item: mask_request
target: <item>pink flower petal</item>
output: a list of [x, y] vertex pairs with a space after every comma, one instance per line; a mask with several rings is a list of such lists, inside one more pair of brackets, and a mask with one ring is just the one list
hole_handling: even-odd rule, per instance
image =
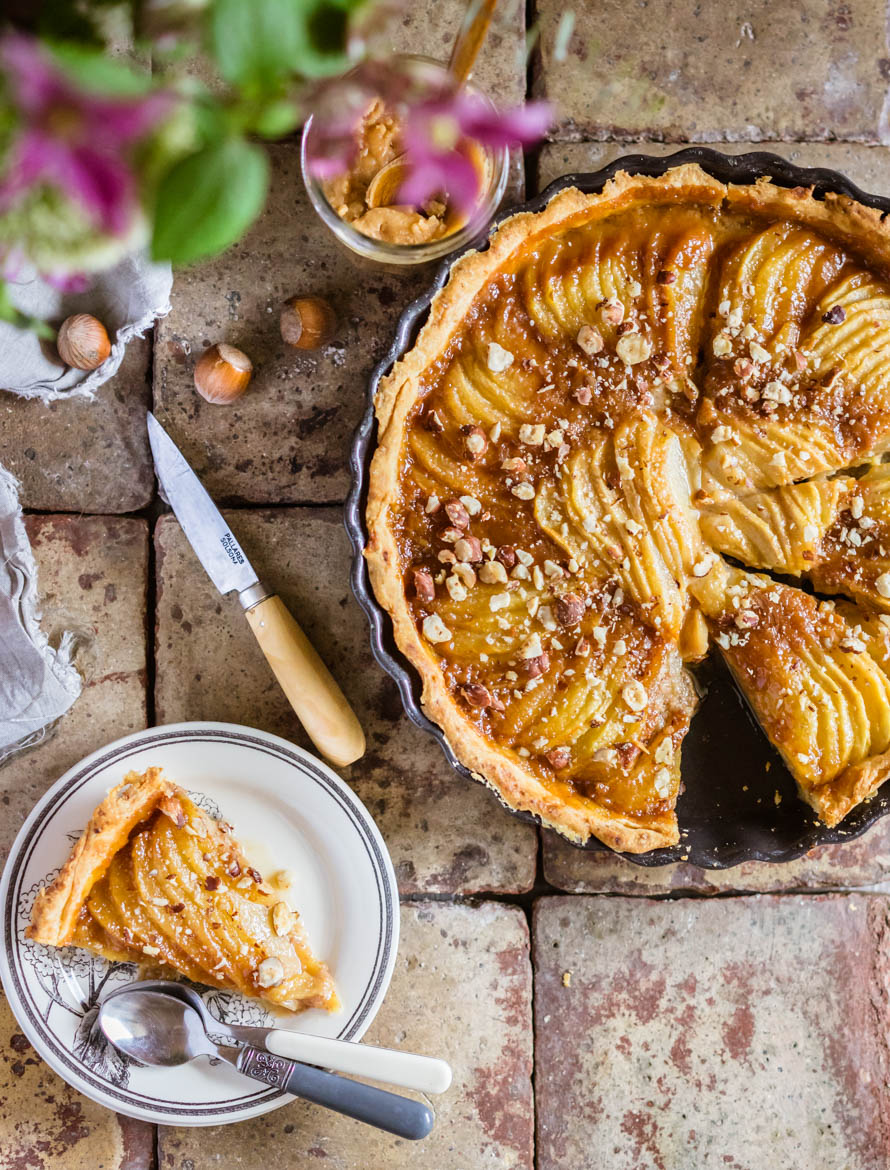
[[176, 100], [172, 94], [157, 92], [136, 100], [110, 101], [81, 95], [77, 103], [86, 123], [94, 129], [96, 140], [112, 145], [125, 144], [142, 138], [172, 111]]
[[534, 143], [545, 135], [553, 120], [552, 110], [548, 103], [536, 102], [508, 110], [498, 111], [478, 109], [462, 119], [461, 125], [467, 136], [485, 145], [494, 146], [508, 146], [516, 143], [527, 145]]
[[16, 105], [25, 113], [37, 113], [59, 95], [59, 76], [48, 55], [34, 38], [18, 34], [8, 34], [0, 38], [0, 62], [8, 76]]
[[123, 160], [108, 153], [96, 151], [88, 147], [81, 147], [58, 158], [56, 179], [80, 202], [101, 228], [115, 235], [122, 235], [131, 224], [135, 203], [135, 185], [132, 173]]

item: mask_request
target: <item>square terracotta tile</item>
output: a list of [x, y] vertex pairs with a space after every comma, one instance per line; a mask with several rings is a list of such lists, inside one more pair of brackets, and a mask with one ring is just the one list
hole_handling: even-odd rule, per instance
[[888, 903], [886, 897], [853, 895], [669, 900], [563, 897], [539, 900], [534, 921], [537, 1144], [537, 1170], [675, 1168], [847, 1167], [851, 1170], [879, 1170], [887, 1161], [888, 1102], [884, 1088], [888, 1056]]
[[880, 141], [885, 125], [884, 104], [890, 68], [884, 10], [866, 0], [826, 3], [821, 0], [777, 0], [733, 7], [686, 0], [648, 0], [643, 5], [585, 0], [574, 6], [574, 30], [561, 61], [558, 31], [566, 7], [555, 0], [541, 0], [537, 8], [541, 33], [534, 71], [534, 93], [557, 104], [557, 138], [704, 140], [825, 140]]
[[5, 810], [0, 822], [0, 855], [4, 860], [14, 837], [36, 801], [61, 774], [87, 754], [120, 737], [145, 727], [147, 677], [145, 620], [149, 530], [144, 519], [48, 515], [25, 518], [37, 565], [43, 628], [53, 645], [65, 630], [73, 632], [76, 640], [75, 661], [84, 679], [83, 692], [42, 745], [11, 759], [0, 770], [0, 799]]
[[415, 1143], [396, 1138], [303, 1102], [295, 1102], [261, 1118], [228, 1127], [160, 1130], [160, 1165], [166, 1170], [200, 1170], [212, 1166], [237, 1166], [243, 1170], [265, 1170], [270, 1166], [307, 1167], [321, 1166], [345, 1170], [433, 1167], [437, 1170], [533, 1170], [533, 1110], [531, 1083], [531, 976], [526, 919], [517, 908], [489, 902], [476, 907], [437, 902], [403, 904], [399, 956], [391, 989], [365, 1040], [369, 1043], [438, 1055], [451, 1062], [455, 1079], [447, 1093], [427, 1099], [437, 1115], [435, 1129], [425, 1141]]
[[4, 996], [0, 991], [0, 1166], [5, 1170], [153, 1170], [154, 1130], [151, 1125], [115, 1114], [71, 1089], [41, 1059], [21, 1032]]
[[121, 513], [139, 510], [150, 502], [154, 487], [154, 477], [145, 424], [145, 413], [150, 405], [149, 365], [152, 345], [149, 339], [137, 339], [129, 344], [120, 371], [99, 389], [93, 399], [72, 398], [47, 405], [0, 391], [0, 463], [21, 482], [20, 497], [23, 507], [40, 510], [97, 513]]
[[[485, 788], [457, 776], [446, 762], [436, 742], [413, 726], [404, 714], [397, 689], [372, 659], [366, 619], [348, 591], [349, 551], [339, 509], [303, 508], [227, 512], [234, 532], [263, 580], [279, 591], [342, 686], [366, 731], [368, 746], [365, 758], [341, 772], [373, 814], [390, 848], [402, 893], [464, 893], [529, 890], [534, 880], [537, 845], [537, 830], [511, 817]], [[156, 718], [161, 723], [190, 719], [215, 719], [259, 727], [312, 747], [256, 645], [236, 599], [217, 595], [172, 517], [162, 517], [156, 528], [157, 568]]]

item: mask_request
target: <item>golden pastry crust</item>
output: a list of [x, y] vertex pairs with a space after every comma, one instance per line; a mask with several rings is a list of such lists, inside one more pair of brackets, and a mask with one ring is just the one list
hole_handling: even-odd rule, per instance
[[[395, 523], [400, 511], [400, 482], [406, 433], [417, 406], [461, 340], [481, 297], [501, 276], [563, 233], [637, 209], [694, 206], [713, 215], [749, 215], [754, 226], [788, 220], [828, 240], [826, 266], [835, 263], [832, 247], [848, 249], [882, 274], [890, 265], [890, 233], [879, 212], [836, 194], [817, 200], [809, 190], [780, 188], [765, 180], [746, 186], [724, 185], [692, 163], [655, 178], [618, 173], [598, 194], [586, 195], [573, 188], [558, 193], [540, 213], [519, 213], [501, 224], [484, 251], [468, 253], [454, 264], [447, 285], [437, 294], [415, 344], [380, 382], [375, 403], [379, 442], [371, 464], [367, 510], [369, 538], [365, 553], [375, 594], [392, 617], [396, 644], [421, 674], [423, 710], [442, 728], [454, 753], [478, 779], [490, 785], [509, 807], [528, 811], [579, 844], [593, 834], [618, 851], [644, 852], [679, 841], [673, 787], [669, 807], [652, 814], [620, 810], [606, 801], [547, 780], [471, 720], [445, 676], [439, 652], [425, 639], [406, 595], [405, 570]], [[784, 471], [762, 483], [750, 481], [752, 471], [743, 468], [737, 482], [723, 474], [727, 465], [714, 437], [724, 421], [720, 386], [703, 394], [698, 416], [670, 405], [665, 408], [690, 468], [697, 469], [699, 458], [711, 502], [722, 492], [740, 494], [783, 482]], [[830, 471], [870, 457], [890, 440], [890, 403], [881, 398], [875, 411], [855, 432], [838, 440], [837, 449], [817, 445], [813, 472]], [[725, 421], [751, 433], [751, 467], [758, 467], [760, 434], [781, 431], [787, 407], [780, 405], [778, 415], [757, 415], [743, 402]], [[829, 783], [847, 793], [845, 811], [851, 808], [881, 769], [862, 765], [851, 782], [838, 775]], [[694, 601], [677, 613], [684, 630], [699, 629]], [[677, 585], [685, 595], [683, 575], [696, 576], [699, 570], [684, 559]], [[681, 702], [686, 724], [695, 708], [694, 695]], [[826, 788], [817, 811], [830, 818], [829, 793]], [[690, 470], [690, 492], [701, 491], [697, 470]], [[787, 468], [788, 483], [805, 476]], [[695, 342], [695, 333], [683, 341], [686, 353]], [[699, 538], [696, 530], [688, 542], [691, 550]], [[853, 286], [849, 295], [854, 308], [858, 294]], [[809, 421], [806, 435], [819, 429]], [[715, 334], [702, 334], [710, 346]], [[714, 264], [727, 262], [715, 253]], [[704, 321], [688, 327], [705, 329]]]
[[111, 790], [103, 801], [94, 811], [86, 828], [54, 881], [39, 892], [35, 900], [27, 936], [37, 942], [58, 947], [70, 945], [78, 916], [92, 888], [105, 874], [113, 858], [126, 843], [135, 827], [150, 816], [165, 801], [175, 797], [176, 786], [164, 779], [162, 768], [149, 767], [144, 774], [129, 772], [123, 782]]
[[56, 879], [36, 897], [27, 936], [44, 945], [81, 947], [112, 961], [135, 962], [158, 977], [180, 974], [194, 981], [254, 995], [293, 1012], [312, 1007], [334, 1009], [339, 1005], [330, 972], [311, 952], [297, 913], [266, 887], [231, 835], [231, 827], [204, 814], [178, 786], [164, 779], [161, 769], [152, 767], [141, 775], [132, 771], [98, 806]]

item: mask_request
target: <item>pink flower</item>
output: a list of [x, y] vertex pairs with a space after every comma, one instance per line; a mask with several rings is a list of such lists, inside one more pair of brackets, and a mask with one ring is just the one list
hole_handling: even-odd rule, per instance
[[547, 103], [536, 102], [504, 111], [495, 110], [479, 98], [460, 90], [455, 94], [436, 97], [411, 108], [406, 117], [402, 135], [411, 171], [399, 194], [400, 200], [418, 207], [434, 196], [444, 192], [459, 209], [466, 213], [472, 210], [478, 195], [479, 177], [469, 158], [459, 148], [466, 139], [495, 149], [515, 144], [528, 145], [540, 139], [546, 132], [552, 121], [551, 109]]
[[78, 90], [35, 39], [11, 33], [0, 39], [0, 62], [13, 103], [22, 121], [6, 161], [7, 173], [0, 183], [0, 202], [7, 207], [25, 191], [39, 184], [53, 184], [81, 204], [99, 229], [115, 235], [123, 234], [130, 225], [137, 203], [137, 184], [128, 159], [128, 147], [146, 135], [170, 111], [173, 98], [160, 92], [139, 98], [104, 98]]

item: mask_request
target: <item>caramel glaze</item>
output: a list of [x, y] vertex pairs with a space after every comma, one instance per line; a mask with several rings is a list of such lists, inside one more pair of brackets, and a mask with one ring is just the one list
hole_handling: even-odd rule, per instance
[[[426, 372], [420, 396], [407, 423], [402, 451], [399, 506], [392, 511], [406, 593], [419, 628], [434, 614], [447, 627], [463, 604], [461, 635], [430, 642], [453, 697], [472, 724], [565, 799], [588, 799], [644, 819], [673, 806], [679, 783], [679, 746], [695, 706], [694, 692], [679, 662], [678, 642], [629, 591], [614, 605], [615, 580], [597, 568], [577, 564], [535, 520], [534, 503], [516, 492], [525, 483], [536, 490], [563, 477], [570, 453], [598, 444], [624, 420], [651, 411], [680, 438], [690, 470], [687, 506], [725, 491], [752, 491], [861, 462], [890, 441], [884, 369], [868, 372], [857, 338], [873, 338], [890, 306], [888, 289], [838, 245], [792, 223], [775, 224], [702, 206], [668, 205], [633, 208], [535, 243], [480, 294], [446, 352]], [[581, 671], [609, 692], [613, 709], [628, 682], [641, 682], [649, 703], [643, 712], [602, 710], [582, 729], [566, 723], [566, 741], [554, 746], [550, 734], [536, 735], [542, 723], [559, 724], [559, 706]], [[507, 606], [507, 627], [490, 619], [489, 600], [499, 589], [510, 595], [523, 590], [551, 608], [566, 593], [582, 600], [580, 620], [541, 630], [544, 657], [523, 658], [516, 647], [531, 627]], [[532, 678], [543, 677], [553, 702], [529, 725], [514, 718]], [[446, 586], [457, 540], [470, 537], [461, 548], [476, 579], [456, 602]], [[559, 572], [534, 582], [514, 578], [517, 548], [529, 556], [531, 572], [555, 565]], [[506, 580], [483, 587], [478, 572], [485, 563], [504, 564]], [[673, 775], [669, 786], [651, 759], [665, 737], [676, 754], [660, 753]], [[605, 747], [589, 737], [599, 718], [617, 726]], [[604, 644], [593, 640], [608, 608], [611, 624]], [[857, 320], [857, 304], [871, 294], [868, 320]], [[530, 442], [527, 428], [542, 424], [547, 438]], [[613, 461], [605, 475], [622, 484]], [[471, 632], [473, 614], [480, 619], [476, 643]], [[764, 667], [752, 666], [754, 691]], [[596, 332], [582, 345], [585, 325]], [[460, 497], [473, 501], [470, 516]]]

